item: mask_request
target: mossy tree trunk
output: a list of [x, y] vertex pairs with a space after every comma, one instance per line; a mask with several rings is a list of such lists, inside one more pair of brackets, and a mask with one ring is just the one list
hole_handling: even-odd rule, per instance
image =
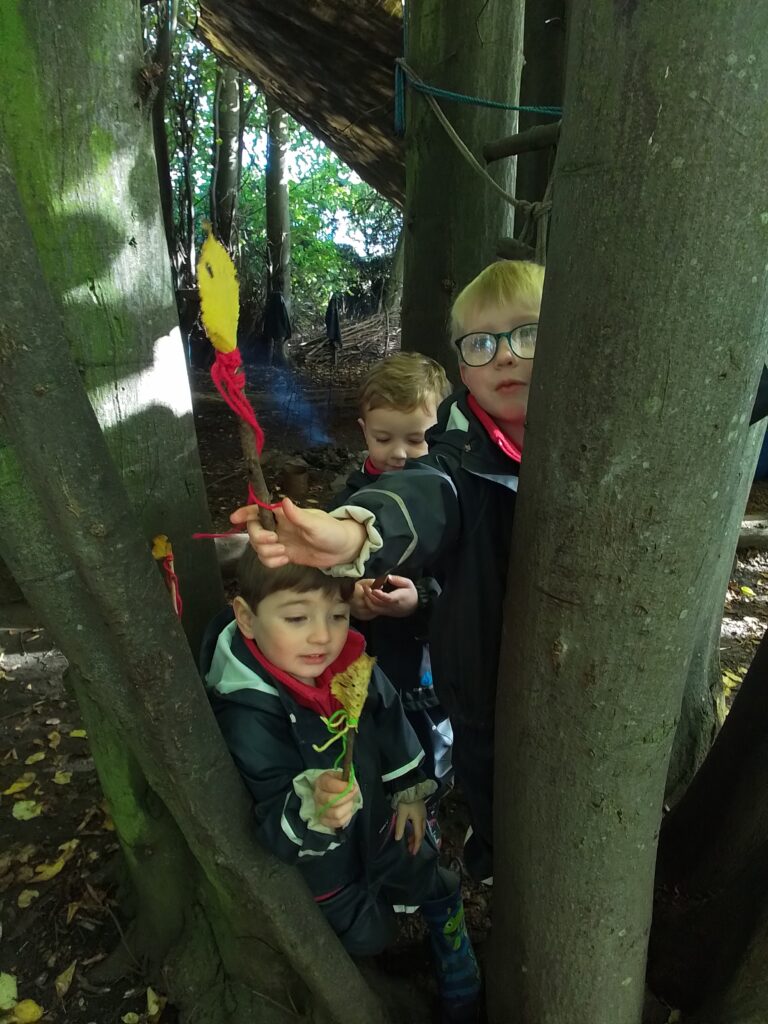
[[[469, 166], [436, 118], [423, 96], [410, 89], [406, 90], [406, 149], [405, 262], [402, 304], [402, 348], [418, 350], [455, 369], [446, 341], [446, 328], [450, 306], [458, 291], [493, 259], [498, 236], [512, 235], [513, 207]], [[446, 4], [444, 0], [422, 0], [407, 7], [406, 56], [409, 65], [426, 83], [467, 95], [513, 104], [517, 103], [522, 59], [523, 0], [465, 0], [460, 4]], [[516, 113], [440, 100], [441, 106], [461, 139], [479, 157], [483, 142], [515, 132]], [[506, 159], [488, 171], [507, 192], [514, 192], [514, 163]]]
[[66, 343], [60, 311], [50, 293], [0, 137], [0, 201], [5, 215], [0, 254], [6, 272], [0, 278], [0, 553], [69, 660], [75, 686], [92, 739], [97, 770], [114, 815], [137, 903], [136, 925], [130, 936], [138, 953], [147, 954], [184, 1021], [206, 1024], [255, 1020], [277, 1024], [291, 1020], [382, 1022], [378, 1006], [311, 901], [298, 873], [274, 862], [253, 838], [249, 800], [217, 730], [185, 638], [170, 607], [167, 595]]
[[3, 41], [3, 59], [0, 63], [0, 129], [6, 138], [10, 162], [49, 288], [59, 304], [66, 342], [77, 365], [146, 539], [167, 533], [173, 545], [185, 603], [184, 626], [195, 648], [206, 621], [222, 600], [213, 544], [192, 541], [191, 534], [210, 529], [193, 423], [189, 388], [160, 210], [152, 138], [152, 112], [141, 100], [142, 42], [137, 8], [111, 0], [12, 0], [0, 7], [0, 37]]
[[571, 4], [564, 123], [555, 173], [555, 206], [510, 573], [498, 700], [496, 802], [495, 969], [491, 977], [493, 1020], [639, 1024], [643, 1000], [656, 848], [668, 760], [691, 658], [734, 553], [746, 481], [763, 432], [747, 424], [765, 352], [768, 224], [762, 170], [768, 138], [764, 109], [768, 56], [757, 43], [768, 33], [768, 9], [756, 5], [702, 9], [695, 2], [577, 3]]

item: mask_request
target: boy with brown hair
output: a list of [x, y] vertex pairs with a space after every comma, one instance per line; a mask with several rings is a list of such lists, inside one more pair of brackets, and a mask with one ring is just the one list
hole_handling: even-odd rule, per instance
[[280, 859], [298, 867], [319, 907], [350, 954], [365, 955], [379, 952], [395, 937], [393, 904], [420, 904], [429, 932], [437, 969], [443, 1020], [447, 1024], [467, 1024], [476, 1018], [480, 976], [464, 923], [457, 877], [439, 866], [437, 851], [425, 835], [424, 797], [435, 788], [419, 768], [424, 756], [391, 685], [379, 669], [373, 666], [366, 701], [358, 720], [351, 781], [345, 783], [337, 766], [344, 743], [335, 714], [342, 708], [329, 688], [332, 678], [360, 660], [364, 652], [364, 638], [349, 629], [349, 581], [331, 578], [316, 569], [293, 565], [267, 570], [249, 547], [241, 561], [238, 594], [231, 607], [213, 622], [203, 647], [201, 665], [216, 717], [236, 764], [254, 800], [259, 840]]
[[453, 306], [451, 332], [464, 387], [445, 401], [438, 412], [438, 425], [429, 433], [429, 455], [376, 485], [361, 489], [331, 515], [298, 508], [286, 500], [276, 516], [277, 532], [262, 530], [255, 507], [238, 509], [231, 517], [234, 523], [247, 522], [252, 543], [265, 564], [275, 566], [290, 561], [323, 567], [340, 576], [412, 571], [441, 566], [444, 586], [432, 617], [429, 646], [442, 701], [454, 728], [453, 766], [469, 805], [473, 831], [465, 845], [465, 864], [476, 879], [492, 878], [492, 831], [494, 715], [500, 643], [513, 518], [545, 268], [525, 261], [503, 261], [487, 267], [461, 292]]

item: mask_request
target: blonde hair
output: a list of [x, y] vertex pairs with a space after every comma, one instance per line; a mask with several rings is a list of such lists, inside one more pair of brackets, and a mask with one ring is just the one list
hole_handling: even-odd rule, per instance
[[451, 339], [455, 340], [465, 332], [467, 327], [478, 314], [490, 307], [502, 308], [521, 303], [540, 304], [543, 290], [545, 267], [532, 262], [515, 260], [502, 260], [489, 265], [461, 291], [454, 302], [451, 313]]
[[426, 407], [433, 401], [436, 407], [450, 393], [451, 388], [443, 367], [431, 358], [416, 352], [399, 352], [379, 362], [368, 372], [361, 385], [358, 398], [360, 410], [363, 415], [368, 411], [376, 408], [387, 407], [408, 413], [421, 406]]

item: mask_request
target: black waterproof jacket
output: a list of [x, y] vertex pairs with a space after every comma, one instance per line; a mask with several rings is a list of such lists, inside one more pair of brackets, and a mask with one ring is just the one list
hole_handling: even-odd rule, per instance
[[499, 448], [468, 406], [467, 393], [463, 388], [440, 404], [437, 424], [428, 432], [429, 455], [407, 463], [402, 471], [383, 474], [348, 498], [346, 503], [372, 511], [384, 545], [366, 561], [365, 574], [374, 577], [390, 571], [413, 576], [428, 574], [441, 579], [442, 591], [432, 611], [429, 639], [432, 665], [438, 698], [453, 722], [488, 728], [493, 724], [501, 629], [519, 465]]
[[[375, 656], [380, 667], [398, 692], [406, 712], [436, 707], [438, 703], [433, 684], [433, 675], [427, 638], [432, 609], [440, 591], [437, 581], [430, 577], [416, 578], [410, 573], [404, 573], [410, 578], [414, 578], [419, 592], [419, 607], [413, 615], [403, 618], [382, 616], [366, 621], [355, 620], [354, 627], [365, 637], [367, 653]], [[360, 489], [379, 480], [381, 475], [369, 473], [363, 467], [352, 472], [348, 478], [345, 487], [329, 504], [331, 509], [345, 504]]]

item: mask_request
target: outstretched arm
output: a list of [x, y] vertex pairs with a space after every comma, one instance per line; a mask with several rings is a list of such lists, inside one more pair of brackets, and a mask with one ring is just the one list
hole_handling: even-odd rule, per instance
[[258, 505], [238, 508], [230, 517], [233, 524], [247, 524], [250, 541], [262, 562], [271, 569], [291, 562], [323, 568], [356, 561], [367, 537], [366, 527], [351, 519], [338, 519], [325, 512], [315, 509], [301, 509], [286, 497], [275, 512], [276, 531], [269, 531], [260, 526]]

